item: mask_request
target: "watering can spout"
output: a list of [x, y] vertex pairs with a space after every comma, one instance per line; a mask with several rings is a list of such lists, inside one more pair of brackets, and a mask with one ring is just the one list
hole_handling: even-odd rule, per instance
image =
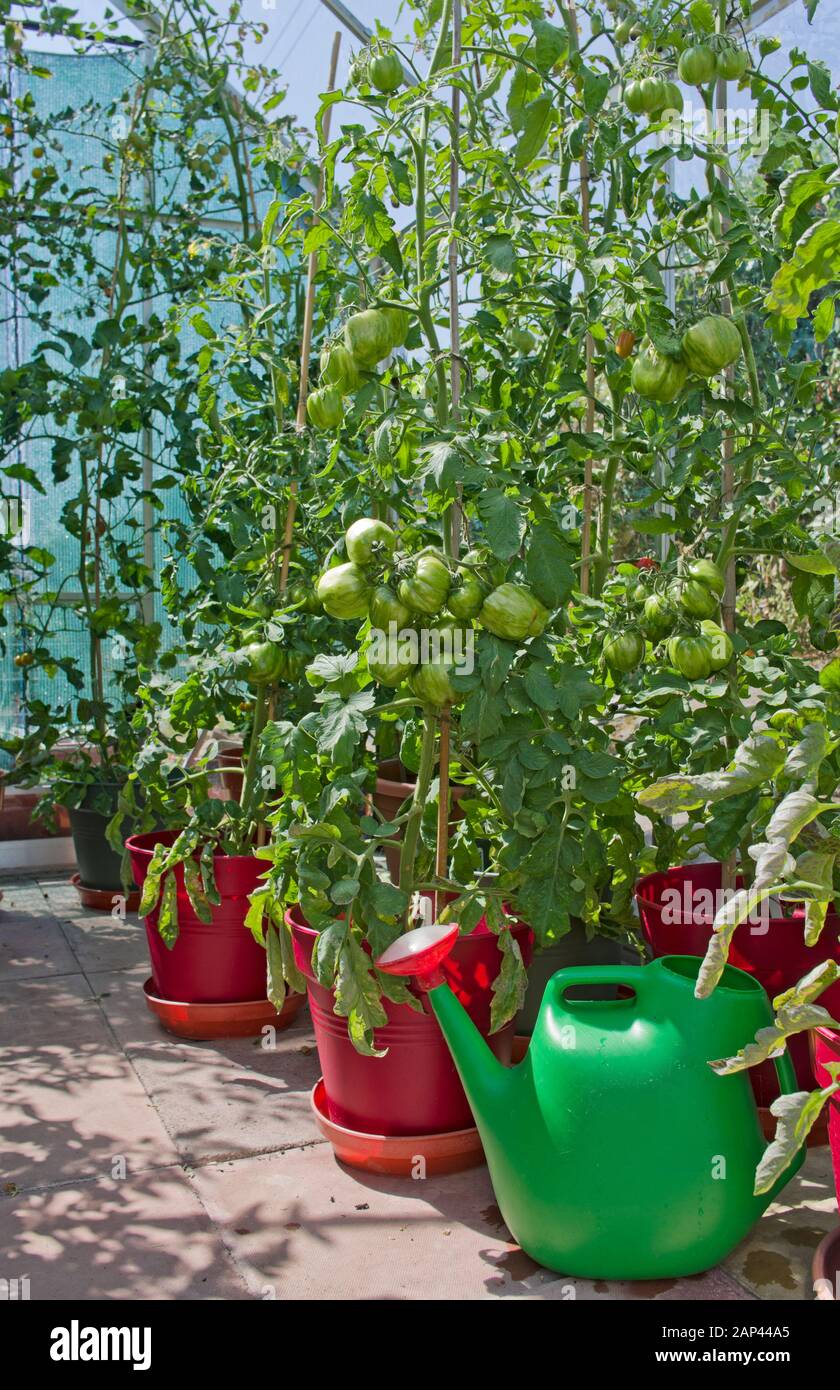
[[512, 1081], [512, 1072], [498, 1061], [470, 1017], [445, 980], [441, 966], [460, 934], [457, 924], [433, 924], [406, 933], [390, 946], [376, 961], [376, 967], [390, 974], [413, 977], [417, 985], [428, 994], [429, 1002], [450, 1049], [479, 1129], [488, 1122], [497, 1132], [506, 1127], [507, 1097]]

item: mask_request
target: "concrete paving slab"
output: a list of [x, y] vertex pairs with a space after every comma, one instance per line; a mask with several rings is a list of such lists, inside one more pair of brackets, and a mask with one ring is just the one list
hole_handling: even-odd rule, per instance
[[753, 1291], [758, 1298], [795, 1301], [813, 1299], [811, 1267], [814, 1252], [824, 1235], [838, 1224], [838, 1209], [829, 1148], [809, 1148], [805, 1164], [747, 1238], [726, 1262], [726, 1267], [744, 1287]]
[[0, 877], [0, 889], [3, 895], [0, 912], [6, 911], [13, 912], [44, 910], [45, 905], [45, 897], [37, 878], [11, 879]]
[[65, 938], [85, 973], [132, 968], [147, 959], [145, 928], [138, 915], [121, 912], [118, 903], [114, 910], [94, 910], [84, 907], [75, 888], [65, 878], [43, 884], [45, 901], [54, 917], [60, 922]]
[[17, 904], [13, 911], [6, 900], [0, 907], [0, 981], [33, 979], [78, 973], [79, 966], [57, 920], [49, 912], [41, 895], [27, 910]]
[[811, 1150], [803, 1170], [724, 1267], [692, 1279], [618, 1284], [568, 1279], [539, 1267], [514, 1244], [502, 1221], [484, 1168], [425, 1182], [370, 1177], [339, 1166], [311, 1120], [308, 1096], [319, 1070], [308, 1012], [267, 1049], [257, 1039], [194, 1044], [170, 1037], [148, 1011], [141, 990], [148, 971], [142, 925], [85, 910], [62, 874], [43, 882], [2, 883], [7, 896], [0, 908], [0, 1039], [6, 1156], [0, 1160], [0, 1277], [29, 1277], [32, 1298], [319, 1298], [324, 1299], [733, 1300], [809, 1298], [812, 1249], [838, 1219], [828, 1152]]
[[571, 1279], [540, 1267], [512, 1241], [497, 1207], [486, 1168], [420, 1181], [369, 1176], [340, 1166], [326, 1143], [308, 1150], [299, 1149], [197, 1169], [191, 1178], [214, 1222], [218, 1223], [254, 1297], [399, 1300], [432, 1299], [455, 1300], [516, 1299], [557, 1301], [635, 1299], [742, 1299], [750, 1296], [720, 1269], [695, 1279], [622, 1284]]
[[146, 1088], [182, 1159], [194, 1163], [222, 1156], [252, 1154], [319, 1139], [319, 1133], [311, 1114], [309, 1096], [320, 1070], [308, 1011], [303, 1010], [289, 1028], [263, 1038], [192, 1042], [170, 1036], [148, 1010], [141, 989], [149, 969], [145, 965], [139, 970], [92, 976], [103, 1011]]
[[183, 1173], [171, 1169], [117, 1182], [108, 1179], [0, 1201], [0, 1276], [28, 1280], [31, 1300], [150, 1300], [159, 1299], [228, 1300], [248, 1297], [248, 1293], [220, 1238]]
[[[83, 909], [80, 914], [60, 917], [61, 926], [66, 940], [84, 972], [91, 977], [99, 972], [128, 970], [148, 963], [148, 951], [144, 926], [134, 915], [123, 917]], [[148, 975], [147, 967], [144, 978]]]
[[3, 1120], [0, 1137], [0, 1191], [6, 1183], [23, 1189], [109, 1175], [121, 1159], [130, 1173], [177, 1162], [178, 1156], [163, 1125], [125, 1055], [115, 1043], [83, 976], [67, 976], [50, 980], [30, 980], [0, 985], [0, 1063], [3, 1080]]

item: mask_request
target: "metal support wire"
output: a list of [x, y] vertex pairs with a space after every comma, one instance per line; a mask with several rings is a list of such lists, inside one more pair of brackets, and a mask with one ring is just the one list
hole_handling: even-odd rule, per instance
[[373, 36], [372, 31], [359, 19], [339, 0], [319, 0], [346, 28], [351, 34], [362, 42], [367, 43]]
[[751, 32], [758, 28], [764, 23], [790, 7], [794, 0], [756, 0], [752, 13], [749, 17], [738, 21], [738, 26], [742, 26], [746, 32]]

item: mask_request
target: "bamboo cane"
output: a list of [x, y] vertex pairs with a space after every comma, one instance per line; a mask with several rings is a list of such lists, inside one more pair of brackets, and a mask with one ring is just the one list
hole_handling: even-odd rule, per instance
[[[452, 138], [450, 149], [449, 184], [449, 210], [451, 231], [448, 251], [451, 409], [453, 420], [457, 421], [460, 413], [461, 379], [458, 265], [459, 250], [456, 229], [456, 222], [459, 208], [460, 108], [460, 89], [454, 84], [451, 89]], [[450, 519], [451, 551], [453, 559], [458, 560], [463, 524], [463, 512], [460, 484]], [[461, 63], [462, 51], [461, 0], [453, 0], [452, 11], [452, 67]]]
[[[581, 532], [581, 560], [580, 583], [581, 593], [589, 593], [593, 498], [593, 470], [591, 457], [587, 457], [584, 466], [583, 514]], [[585, 342], [586, 382], [587, 399], [585, 419], [586, 432], [590, 434], [594, 431], [595, 417], [595, 398], [594, 341], [591, 334], [587, 331]], [[584, 147], [579, 163], [581, 206], [581, 223], [585, 238], [589, 236], [591, 223], [588, 156]], [[572, 46], [577, 52], [579, 31], [575, 0], [568, 0], [569, 31]]]
[[[459, 161], [460, 89], [454, 84], [451, 89], [451, 110], [452, 124], [449, 173], [449, 209], [451, 230], [448, 251], [450, 354], [450, 383], [452, 419], [458, 421], [461, 392], [458, 257], [459, 253], [456, 225], [459, 203]], [[448, 876], [450, 711], [446, 706], [440, 718], [439, 761], [439, 792], [436, 849], [436, 876], [440, 879]], [[453, 560], [458, 560], [463, 524], [463, 511], [460, 492], [453, 505], [450, 520], [450, 552]], [[461, 0], [452, 0], [452, 62], [454, 67], [461, 63], [462, 51]], [[435, 901], [436, 917], [440, 915], [443, 895], [438, 890]]]
[[[725, 431], [722, 448], [721, 485], [721, 508], [724, 513], [734, 504], [734, 433], [731, 426]], [[722, 607], [723, 626], [728, 633], [734, 633], [737, 590], [736, 566], [734, 552], [727, 559], [724, 572], [725, 583]], [[722, 879], [721, 886], [724, 893], [729, 893], [734, 890], [736, 877], [736, 857], [734, 851], [722, 864]], [[718, 111], [725, 111], [727, 102], [727, 81], [721, 78], [716, 86], [716, 103]], [[735, 365], [727, 368], [725, 372], [725, 394], [730, 397], [734, 396]], [[725, 291], [721, 301], [721, 313], [729, 318], [732, 312], [732, 305], [729, 293]], [[728, 173], [725, 163], [720, 168], [720, 181], [725, 187], [728, 183]], [[730, 683], [735, 679], [734, 672], [730, 667]], [[726, 219], [722, 220], [722, 229], [726, 231]], [[719, 133], [715, 119], [715, 134]]]
[[[318, 255], [317, 249], [309, 253], [301, 346], [299, 393], [296, 418], [296, 430], [299, 437], [306, 429], [306, 404], [309, 380], [309, 361], [311, 350], [315, 287]], [[287, 586], [298, 490], [296, 480], [292, 479], [290, 487], [290, 495], [285, 520], [280, 577], [280, 594], [284, 594]], [[341, 31], [335, 31], [332, 47], [327, 91], [332, 92], [335, 88], [337, 67], [341, 41]], [[323, 203], [325, 184], [325, 153], [322, 153], [318, 184], [313, 203], [314, 221]], [[328, 144], [332, 107], [325, 112], [323, 123], [323, 145]]]

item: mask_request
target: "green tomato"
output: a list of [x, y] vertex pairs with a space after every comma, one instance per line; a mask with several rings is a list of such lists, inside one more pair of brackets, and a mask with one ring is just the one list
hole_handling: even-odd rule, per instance
[[716, 54], [716, 74], [720, 79], [738, 81], [745, 73], [749, 65], [749, 57], [744, 51], [733, 46], [724, 48]]
[[710, 619], [718, 613], [718, 598], [705, 584], [694, 579], [690, 579], [684, 582], [677, 581], [671, 588], [670, 593], [673, 602], [681, 607], [684, 612], [697, 619]]
[[396, 544], [396, 536], [392, 528], [383, 521], [371, 518], [360, 518], [352, 523], [345, 533], [345, 546], [348, 557], [355, 565], [363, 566], [375, 560], [385, 561], [392, 555]]
[[663, 109], [664, 103], [664, 83], [656, 78], [644, 78], [641, 82], [641, 92], [643, 104], [643, 111], [647, 114], [654, 115]]
[[369, 590], [367, 579], [363, 571], [355, 563], [344, 563], [329, 569], [322, 574], [317, 583], [317, 595], [324, 609], [330, 616], [340, 619], [362, 618], [367, 613]]
[[390, 94], [398, 90], [403, 82], [403, 71], [401, 62], [397, 54], [393, 52], [379, 54], [373, 57], [368, 66], [368, 75], [373, 86], [382, 93]]
[[389, 328], [390, 340], [392, 349], [404, 345], [411, 326], [411, 319], [407, 310], [390, 306], [384, 306], [380, 312], [384, 315]]
[[372, 626], [386, 632], [392, 623], [396, 624], [397, 630], [402, 630], [410, 625], [412, 615], [407, 606], [402, 603], [391, 586], [383, 583], [377, 586], [371, 595], [369, 605], [369, 614]]
[[680, 674], [690, 681], [706, 679], [712, 672], [712, 657], [710, 645], [705, 638], [684, 634], [671, 639], [668, 645], [668, 654], [671, 662]]
[[699, 87], [713, 80], [716, 74], [716, 62], [714, 50], [706, 44], [699, 44], [686, 49], [680, 56], [678, 67], [679, 79], [689, 85]]
[[682, 93], [678, 85], [670, 80], [663, 83], [662, 104], [661, 111], [671, 111], [682, 112], [684, 105], [684, 101]]
[[624, 100], [626, 108], [634, 115], [642, 114], [645, 110], [644, 97], [642, 91], [642, 84], [638, 81], [632, 81], [626, 84], [624, 91]]
[[389, 354], [392, 348], [391, 325], [383, 310], [369, 309], [352, 315], [347, 320], [344, 330], [344, 345], [351, 354], [357, 366], [367, 369], [372, 369]]
[[510, 330], [509, 335], [511, 344], [516, 350], [524, 355], [528, 355], [533, 353], [536, 343], [536, 339], [533, 333], [528, 329], [516, 326], [513, 326]]
[[645, 650], [644, 639], [640, 633], [631, 629], [609, 636], [604, 640], [602, 651], [605, 663], [613, 673], [626, 674], [637, 668], [643, 659]]
[[307, 416], [311, 424], [320, 430], [329, 430], [337, 427], [342, 423], [344, 413], [341, 392], [333, 386], [327, 386], [323, 388], [314, 390], [309, 396], [306, 403]]
[[687, 367], [684, 361], [659, 353], [650, 341], [645, 339], [634, 363], [631, 374], [631, 383], [634, 389], [639, 395], [662, 404], [672, 403], [677, 397], [685, 384], [687, 376]]
[[462, 698], [452, 687], [450, 676], [452, 665], [441, 661], [431, 661], [417, 667], [408, 682], [415, 695], [425, 703], [440, 708], [457, 702]]
[[390, 662], [378, 662], [368, 659], [368, 669], [376, 681], [391, 688], [395, 688], [403, 683], [409, 676], [413, 670], [412, 663]]
[[716, 623], [710, 620], [705, 620], [700, 623], [701, 631], [709, 646], [712, 672], [720, 671], [730, 664], [734, 654], [734, 648], [729, 634]]
[[336, 343], [323, 349], [320, 356], [320, 381], [326, 385], [334, 387], [344, 396], [355, 392], [363, 382], [353, 356], [343, 344]]
[[686, 331], [682, 339], [682, 351], [690, 370], [701, 377], [712, 377], [739, 359], [742, 344], [740, 332], [732, 320], [722, 315], [708, 315]]
[[443, 555], [431, 548], [427, 548], [419, 553], [413, 561], [409, 574], [398, 583], [398, 597], [412, 612], [432, 616], [439, 612], [447, 600], [451, 583], [451, 576]]
[[282, 657], [280, 671], [280, 679], [291, 682], [297, 682], [300, 678], [307, 663], [307, 657], [299, 651], [293, 649], [285, 648], [282, 652]]
[[477, 616], [485, 599], [487, 591], [474, 574], [459, 570], [447, 600], [448, 611], [457, 619], [466, 620]]
[[703, 558], [691, 562], [687, 568], [687, 573], [690, 578], [704, 584], [716, 594], [722, 596], [725, 590], [725, 576], [722, 570], [711, 560]]
[[633, 20], [625, 19], [618, 24], [615, 29], [615, 42], [623, 46], [631, 39], [633, 27]]
[[314, 614], [321, 613], [321, 605], [316, 592], [309, 584], [303, 581], [294, 581], [289, 588], [288, 595], [290, 602], [299, 605], [302, 611]]
[[286, 669], [285, 660], [286, 653], [283, 647], [273, 641], [251, 642], [237, 653], [237, 664], [248, 684], [255, 687], [274, 683], [283, 677]]
[[502, 563], [496, 560], [492, 553], [486, 548], [474, 548], [461, 557], [459, 568], [462, 572], [473, 574], [482, 586], [486, 595], [495, 587], [504, 582], [507, 567]]
[[499, 638], [518, 641], [537, 636], [542, 632], [549, 617], [548, 611], [525, 586], [506, 581], [493, 590], [484, 601], [477, 618], [483, 627]]
[[659, 594], [651, 594], [645, 599], [642, 622], [643, 630], [652, 642], [659, 642], [673, 630], [676, 616], [671, 605], [665, 597]]

